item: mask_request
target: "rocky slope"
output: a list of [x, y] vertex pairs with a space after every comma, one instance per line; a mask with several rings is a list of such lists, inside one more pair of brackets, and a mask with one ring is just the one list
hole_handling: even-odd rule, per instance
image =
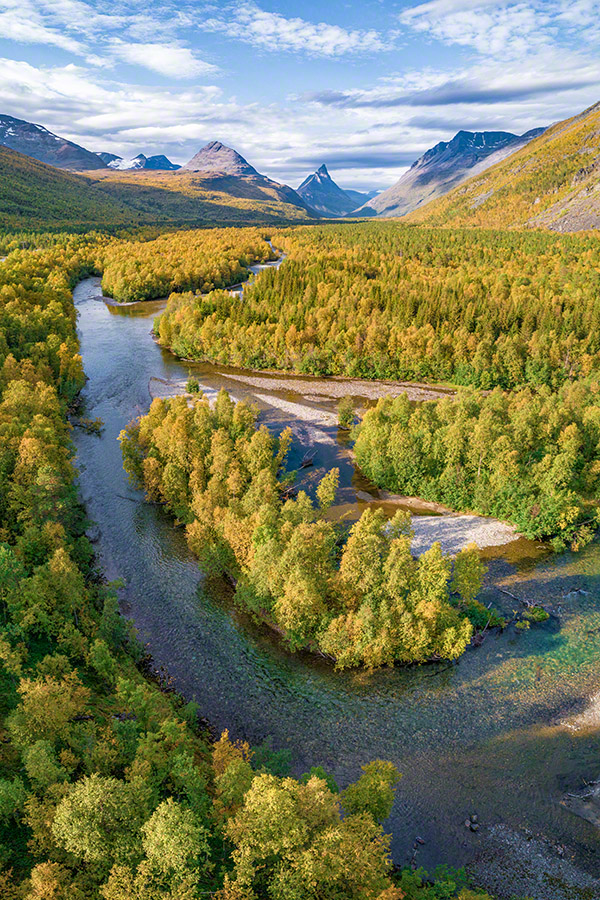
[[181, 174], [193, 172], [212, 175], [216, 190], [238, 191], [269, 190], [282, 202], [299, 207], [307, 211], [311, 216], [318, 217], [318, 213], [295, 191], [287, 185], [282, 185], [261, 174], [236, 151], [218, 141], [211, 141], [195, 154], [193, 158], [180, 169]]
[[600, 228], [600, 102], [580, 114], [550, 127], [544, 133], [491, 168], [467, 181], [447, 195], [415, 211], [408, 217], [408, 221], [444, 225], [496, 227], [545, 227], [562, 232]]
[[117, 161], [121, 159], [118, 155], [108, 152], [99, 152], [96, 154], [102, 161], [102, 162], [108, 165], [112, 162]]
[[182, 171], [205, 172], [216, 172], [236, 176], [258, 176], [259, 174], [238, 152], [218, 141], [211, 141], [198, 151], [191, 160], [182, 167]]
[[321, 215], [327, 217], [343, 217], [355, 210], [369, 199], [367, 196], [355, 191], [346, 191], [339, 187], [331, 177], [325, 165], [321, 165], [316, 172], [308, 176], [297, 189], [297, 193], [315, 210]]
[[536, 129], [521, 136], [506, 132], [477, 132], [459, 131], [451, 141], [438, 143], [415, 162], [396, 184], [368, 202], [360, 211], [361, 215], [403, 216], [450, 191], [476, 173], [481, 172], [523, 147], [531, 140], [542, 133], [544, 129]]
[[0, 115], [0, 144], [39, 161], [53, 166], [57, 168], [78, 171], [91, 170], [104, 168], [105, 164], [97, 155], [74, 143], [54, 134], [43, 127], [8, 115]]

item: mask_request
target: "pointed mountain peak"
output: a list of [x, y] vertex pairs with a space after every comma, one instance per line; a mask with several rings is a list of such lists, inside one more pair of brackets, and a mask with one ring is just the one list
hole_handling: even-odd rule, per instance
[[238, 176], [247, 176], [259, 174], [238, 152], [219, 141], [210, 141], [183, 167], [184, 170], [195, 171], [216, 172]]
[[338, 217], [345, 216], [363, 203], [367, 198], [359, 194], [352, 195], [341, 189], [331, 177], [324, 163], [317, 170], [306, 178], [299, 187], [297, 191], [304, 201], [321, 215], [328, 217]]

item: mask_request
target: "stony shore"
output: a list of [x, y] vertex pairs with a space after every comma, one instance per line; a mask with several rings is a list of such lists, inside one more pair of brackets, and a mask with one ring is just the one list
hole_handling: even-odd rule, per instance
[[[316, 426], [312, 431], [316, 448], [319, 443], [332, 443], [331, 436], [317, 429], [337, 426], [337, 415], [331, 408], [288, 400], [276, 395], [284, 389], [315, 403], [351, 393], [354, 397], [361, 391], [361, 396], [372, 400], [385, 395], [392, 389], [397, 396], [411, 389], [424, 392], [424, 386], [382, 382], [367, 382], [351, 379], [281, 379], [250, 375], [246, 376], [227, 372], [224, 377], [231, 382], [231, 395], [235, 400], [235, 384], [243, 385], [246, 395], [250, 386], [253, 398], [262, 406], [278, 410], [294, 422]], [[520, 537], [512, 526], [488, 517], [455, 513], [437, 504], [424, 502], [418, 498], [408, 498], [381, 492], [379, 499], [361, 491], [356, 491], [358, 504], [372, 503], [386, 507], [391, 504], [404, 508], [414, 508], [413, 525], [415, 533], [413, 548], [418, 555], [439, 541], [444, 552], [454, 555], [467, 545], [474, 543], [481, 549], [504, 546]], [[170, 381], [154, 378], [148, 384], [150, 396], [168, 398], [179, 395], [187, 396], [192, 403], [192, 395], [187, 394], [185, 380]], [[214, 388], [206, 389], [201, 385], [209, 399], [217, 395]]]

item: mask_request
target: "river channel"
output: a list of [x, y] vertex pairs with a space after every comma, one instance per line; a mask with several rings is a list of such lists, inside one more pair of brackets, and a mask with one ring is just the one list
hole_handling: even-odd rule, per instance
[[[404, 863], [411, 854], [416, 835], [423, 839], [416, 861], [428, 867], [444, 862], [467, 863], [490, 846], [494, 824], [544, 837], [591, 876], [600, 877], [600, 831], [559, 804], [562, 797], [600, 775], [600, 727], [569, 729], [560, 724], [563, 717], [585, 709], [593, 695], [600, 692], [600, 546], [596, 541], [579, 553], [553, 556], [522, 542], [493, 550], [483, 599], [505, 608], [513, 602], [497, 588], [503, 587], [520, 596], [548, 601], [559, 616], [525, 633], [490, 634], [480, 647], [467, 651], [458, 664], [385, 669], [374, 673], [336, 673], [326, 664], [303, 654], [289, 654], [272, 635], [235, 613], [227, 597], [208, 594], [182, 532], [158, 506], [148, 504], [126, 483], [117, 435], [132, 418], [148, 411], [151, 385], [182, 382], [191, 371], [209, 392], [225, 385], [236, 397], [257, 396], [257, 389], [243, 380], [243, 373], [208, 365], [183, 363], [159, 347], [151, 337], [152, 321], [164, 304], [154, 302], [114, 308], [102, 302], [99, 278], [82, 281], [75, 291], [81, 349], [88, 382], [84, 392], [87, 416], [99, 416], [106, 424], [101, 438], [75, 430], [82, 496], [99, 532], [95, 550], [107, 578], [123, 578], [122, 605], [159, 666], [164, 666], [185, 695], [215, 727], [257, 743], [270, 735], [274, 748], [290, 748], [294, 775], [320, 763], [343, 785], [359, 776], [361, 765], [374, 758], [391, 759], [403, 774], [392, 816], [387, 823], [395, 862]], [[341, 465], [343, 502], [370, 499], [347, 451], [325, 413], [336, 405], [329, 397], [306, 399], [299, 389], [298, 376], [276, 376], [271, 393], [278, 403], [269, 406], [269, 392], [261, 380], [262, 418], [269, 424], [293, 421], [295, 405], [314, 408], [319, 415], [294, 442], [291, 463], [295, 467], [310, 447], [312, 428], [326, 434], [330, 455], [323, 465]], [[465, 817], [476, 812], [482, 825], [476, 835], [465, 828]]]

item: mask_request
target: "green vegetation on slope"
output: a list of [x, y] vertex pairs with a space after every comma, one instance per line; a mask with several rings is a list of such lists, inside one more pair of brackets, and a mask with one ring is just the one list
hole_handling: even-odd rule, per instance
[[471, 640], [474, 620], [481, 619], [482, 607], [474, 599], [480, 588], [484, 569], [474, 549], [463, 551], [453, 562], [443, 556], [438, 543], [416, 560], [412, 558], [410, 515], [399, 512], [389, 524], [381, 511], [367, 510], [347, 535], [323, 516], [335, 499], [338, 470], [329, 471], [317, 489], [318, 509], [303, 491], [294, 499], [281, 498], [287, 478], [282, 469], [292, 434], [287, 430], [276, 440], [265, 427], [255, 428], [255, 413], [244, 403], [234, 404], [222, 390], [213, 409], [203, 397], [189, 407], [184, 397], [167, 401], [155, 398], [148, 413], [121, 434], [125, 468], [136, 485], [145, 487], [149, 499], [165, 503], [178, 520], [187, 524], [188, 543], [207, 571], [230, 573], [236, 580], [236, 601], [245, 609], [282, 632], [291, 648], [310, 647], [334, 658], [338, 667], [371, 666], [459, 657]]
[[598, 164], [598, 137], [600, 126], [600, 104], [596, 104], [579, 115], [554, 125], [542, 135], [509, 157], [440, 198], [411, 213], [404, 221], [417, 224], [461, 226], [479, 226], [487, 228], [526, 227], [544, 226], [564, 232], [598, 228], [600, 224], [600, 168]]
[[290, 255], [278, 270], [264, 272], [240, 297], [218, 292], [203, 296], [174, 293], [156, 327], [161, 343], [183, 357], [258, 368], [276, 368], [314, 374], [340, 374], [370, 378], [446, 381], [485, 388], [544, 384], [555, 388], [568, 379], [590, 373], [600, 365], [600, 243], [593, 237], [562, 237], [550, 234], [457, 231], [405, 227], [391, 222], [300, 227], [270, 234], [274, 245]]
[[219, 190], [201, 177], [176, 173], [115, 173], [102, 171], [86, 175], [68, 174], [4, 147], [0, 147], [0, 220], [2, 229], [8, 231], [58, 229], [81, 230], [85, 228], [108, 229], [155, 224], [172, 225], [270, 225], [290, 221], [302, 221], [308, 218], [306, 210], [281, 201], [272, 189], [245, 191], [238, 185], [222, 184]]
[[0, 146], [0, 222], [3, 230], [65, 228], [116, 226], [134, 223], [135, 219], [131, 211], [123, 201], [95, 190], [85, 177], [64, 172], [8, 149]]
[[597, 380], [564, 385], [556, 394], [545, 388], [535, 391], [529, 388], [507, 395], [497, 389], [487, 396], [472, 391], [459, 393], [458, 399], [431, 401], [413, 408], [405, 396], [382, 400], [363, 417], [355, 447], [356, 458], [363, 471], [379, 486], [407, 495], [441, 502], [455, 509], [473, 511], [511, 521], [528, 538], [551, 538], [556, 549], [562, 549], [568, 544], [576, 548], [590, 540], [599, 523], [598, 506], [600, 499], [600, 385]]

